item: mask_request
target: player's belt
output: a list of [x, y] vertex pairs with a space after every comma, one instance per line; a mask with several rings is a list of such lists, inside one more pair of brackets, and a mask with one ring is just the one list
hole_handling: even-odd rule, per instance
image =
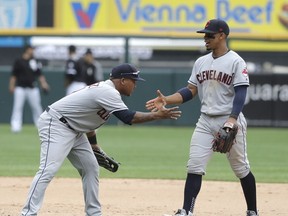
[[55, 117], [59, 119], [59, 121], [60, 121], [65, 124], [68, 128], [74, 131], [75, 131], [69, 124], [65, 118], [64, 116], [63, 116], [59, 113], [53, 109], [49, 107], [48, 107], [44, 110], [48, 113], [53, 117]]

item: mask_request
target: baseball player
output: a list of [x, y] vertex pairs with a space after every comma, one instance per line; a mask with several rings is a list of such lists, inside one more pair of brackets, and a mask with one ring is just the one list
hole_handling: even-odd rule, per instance
[[151, 110], [155, 109], [155, 105], [176, 104], [184, 103], [192, 99], [198, 94], [201, 102], [201, 114], [191, 139], [189, 158], [187, 165], [187, 175], [184, 193], [184, 200], [183, 207], [177, 211], [175, 215], [182, 216], [192, 216], [196, 199], [201, 187], [202, 177], [206, 172], [206, 166], [213, 153], [212, 144], [215, 135], [222, 126], [226, 123], [233, 124], [237, 124], [239, 129], [236, 137], [236, 141], [229, 153], [225, 154], [229, 163], [236, 176], [240, 179], [247, 205], [246, 216], [253, 216], [258, 215], [256, 203], [256, 185], [254, 176], [251, 172], [246, 150], [246, 121], [241, 111], [243, 107], [249, 82], [246, 64], [238, 54], [227, 47], [227, 38], [229, 34], [229, 27], [225, 21], [218, 19], [213, 19], [208, 21], [204, 29], [196, 32], [204, 34], [205, 47], [211, 52], [201, 57], [196, 61], [186, 87], [182, 88], [172, 95], [164, 96], [158, 89], [158, 97], [146, 103], [146, 107]]
[[49, 91], [49, 86], [44, 76], [41, 71], [43, 65], [33, 57], [34, 49], [31, 45], [25, 47], [24, 52], [21, 58], [15, 60], [12, 71], [9, 84], [9, 89], [10, 93], [14, 94], [13, 106], [11, 120], [11, 131], [16, 133], [22, 131], [22, 125], [23, 111], [25, 100], [27, 99], [31, 108], [34, 124], [37, 125], [37, 121], [43, 110], [42, 111], [40, 92], [38, 87], [36, 77], [38, 79], [42, 88], [45, 92]]
[[101, 209], [98, 197], [99, 187], [99, 166], [92, 149], [100, 150], [97, 140], [95, 130], [103, 125], [109, 118], [112, 113], [119, 119], [126, 124], [133, 124], [146, 122], [161, 119], [176, 119], [180, 116], [181, 112], [176, 109], [179, 107], [168, 108], [162, 107], [158, 107], [158, 112], [141, 112], [129, 110], [122, 100], [121, 95], [130, 96], [136, 86], [136, 81], [144, 81], [139, 75], [139, 71], [132, 65], [128, 64], [122, 64], [113, 68], [110, 74], [110, 79], [90, 85], [63, 98], [50, 105], [41, 115], [39, 119], [38, 130], [41, 143], [41, 156], [39, 169], [32, 182], [24, 208], [22, 210], [22, 216], [28, 216], [37, 215], [43, 200], [45, 191], [49, 183], [53, 178], [61, 166], [66, 156], [82, 177], [83, 190], [85, 205], [85, 211], [87, 216], [101, 216]]
[[66, 63], [65, 81], [66, 91], [66, 95], [70, 94], [73, 92], [85, 87], [86, 86], [103, 80], [103, 70], [102, 66], [99, 62], [94, 59], [92, 51], [88, 48], [85, 53], [83, 57], [78, 60], [76, 58], [76, 47], [72, 45], [70, 46], [69, 47], [69, 58]]
[[77, 63], [76, 46], [72, 45], [71, 44], [68, 48], [68, 53], [69, 57], [67, 61], [66, 60], [65, 73], [65, 82], [64, 84], [66, 88], [66, 95], [70, 94], [73, 92], [85, 87], [86, 85], [86, 84], [79, 74], [77, 72]]
[[88, 48], [85, 53], [83, 57], [78, 60], [76, 65], [76, 69], [78, 73], [78, 76], [80, 76], [82, 80], [87, 84], [85, 85], [90, 85], [92, 84], [103, 80], [103, 70], [101, 64], [97, 61], [95, 60], [92, 52], [91, 49]]

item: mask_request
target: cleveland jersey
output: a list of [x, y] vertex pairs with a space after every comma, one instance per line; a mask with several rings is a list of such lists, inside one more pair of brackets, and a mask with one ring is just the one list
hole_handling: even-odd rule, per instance
[[192, 73], [188, 81], [188, 83], [196, 86], [198, 90], [198, 94], [201, 102], [201, 112], [210, 115], [229, 115], [232, 110], [234, 95], [234, 87], [244, 85], [249, 86], [249, 80], [247, 68], [245, 61], [235, 52], [231, 50], [224, 55], [217, 58], [213, 58], [212, 53], [210, 53], [197, 59], [193, 68]]
[[99, 127], [106, 122], [112, 113], [116, 111], [127, 110], [128, 108], [124, 103], [119, 92], [115, 88], [114, 83], [110, 80], [106, 80], [86, 87], [67, 96], [52, 104], [50, 107], [65, 117], [70, 126], [76, 131], [86, 133], [94, 130]]

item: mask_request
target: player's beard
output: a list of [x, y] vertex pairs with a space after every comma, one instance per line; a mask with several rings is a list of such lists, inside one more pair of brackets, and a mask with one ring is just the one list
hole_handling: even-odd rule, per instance
[[205, 43], [207, 44], [205, 46], [207, 51], [211, 51], [212, 50], [209, 43]]

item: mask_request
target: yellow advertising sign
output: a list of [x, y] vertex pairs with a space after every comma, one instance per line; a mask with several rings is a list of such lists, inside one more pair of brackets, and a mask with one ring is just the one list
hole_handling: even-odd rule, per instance
[[205, 25], [206, 21], [213, 18], [219, 18], [223, 19], [229, 24], [232, 35], [245, 36], [249, 36], [280, 37], [288, 38], [288, 0], [210, 0], [206, 1], [200, 0], [156, 0], [158, 1], [150, 0], [62, 0], [56, 2], [56, 27], [63, 30], [80, 32], [89, 30], [91, 34], [99, 32], [114, 32], [118, 34], [140, 33], [144, 34], [148, 33], [169, 34], [194, 34], [196, 30], [202, 29]]
[[111, 4], [111, 2], [107, 1], [80, 0], [76, 1], [72, 0], [58, 0], [55, 5], [55, 19], [56, 27], [60, 28], [64, 30], [76, 31], [88, 29], [90, 30], [97, 31], [97, 29], [105, 29], [108, 27], [106, 9], [106, 5]]
[[137, 29], [140, 31], [173, 31], [194, 32], [199, 29], [203, 28], [207, 20], [216, 17], [224, 19], [230, 24], [232, 30], [239, 32], [252, 32], [259, 28], [263, 31], [263, 26], [271, 25], [272, 21], [271, 17], [272, 11], [272, 2], [268, 1], [258, 1], [258, 5], [255, 1], [250, 1], [243, 7], [243, 1], [218, 1], [187, 1], [183, 0], [171, 1], [168, 5], [166, 0], [150, 1], [136, 1], [130, 0], [125, 4], [121, 1], [114, 1], [119, 3], [111, 7], [114, 9], [113, 14], [118, 14], [118, 18], [115, 19], [114, 23], [109, 23], [113, 28], [122, 29]]

